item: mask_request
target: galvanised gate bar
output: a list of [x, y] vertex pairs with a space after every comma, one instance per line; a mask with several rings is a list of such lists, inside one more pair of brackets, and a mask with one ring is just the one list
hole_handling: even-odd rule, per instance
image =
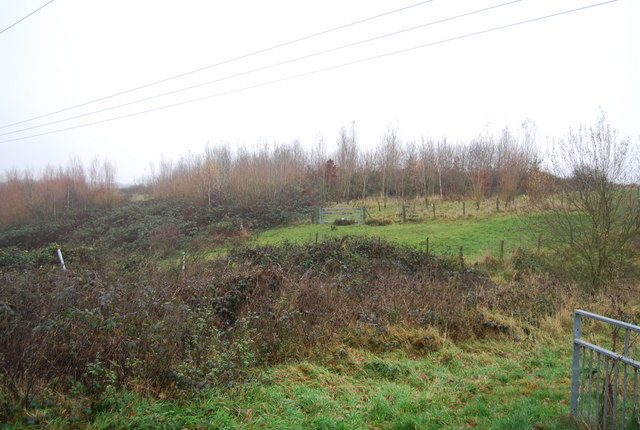
[[364, 207], [359, 207], [357, 208], [319, 208], [319, 213], [318, 222], [322, 224], [323, 223], [331, 223], [338, 219], [344, 219], [353, 220], [354, 222], [363, 223], [365, 219], [365, 211]]
[[[640, 364], [638, 355], [640, 338], [640, 327], [635, 325], [577, 309], [574, 313], [574, 331], [571, 399], [571, 413], [575, 418], [584, 422], [593, 430], [640, 428], [640, 411], [638, 396], [638, 375]], [[586, 318], [608, 324], [612, 330], [612, 346], [608, 349], [583, 339]], [[619, 345], [619, 341], [625, 342]]]

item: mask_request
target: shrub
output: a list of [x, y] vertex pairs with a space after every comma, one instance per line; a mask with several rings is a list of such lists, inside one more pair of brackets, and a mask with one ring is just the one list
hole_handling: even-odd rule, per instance
[[183, 237], [176, 225], [171, 224], [166, 226], [153, 229], [149, 234], [148, 240], [150, 252], [157, 256], [165, 256], [176, 249], [176, 248]]
[[356, 221], [352, 219], [348, 219], [343, 218], [339, 219], [335, 219], [333, 222], [333, 225], [340, 226], [352, 225], [356, 223]]

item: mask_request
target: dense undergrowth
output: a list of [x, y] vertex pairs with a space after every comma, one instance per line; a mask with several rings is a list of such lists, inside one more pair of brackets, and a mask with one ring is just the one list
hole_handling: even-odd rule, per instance
[[[458, 262], [429, 257], [412, 247], [396, 245], [376, 239], [346, 237], [315, 243], [236, 248], [224, 259], [194, 262], [183, 272], [177, 267], [163, 267], [145, 258], [121, 257], [106, 262], [100, 257], [79, 259], [72, 271], [64, 272], [50, 266], [22, 269], [19, 265], [3, 271], [0, 294], [0, 421], [20, 420], [25, 410], [39, 407], [59, 395], [86, 399], [76, 418], [91, 422], [105, 405], [103, 400], [122, 390], [143, 394], [178, 397], [213, 388], [218, 389], [252, 381], [260, 366], [304, 360], [326, 360], [358, 349], [378, 354], [401, 352], [418, 357], [440, 350], [445, 342], [497, 337], [517, 341], [528, 337], [544, 318], [580, 300], [580, 292], [563, 282], [534, 273], [536, 268], [525, 265], [523, 255], [509, 263], [528, 279], [526, 283], [498, 284], [474, 269], [460, 269]], [[610, 291], [608, 307], [620, 306], [633, 291], [623, 289]], [[387, 371], [374, 365], [373, 371]]]
[[267, 204], [263, 202], [241, 202], [228, 197], [209, 206], [197, 204], [185, 200], [167, 199], [155, 199], [144, 201], [129, 201], [102, 208], [68, 209], [60, 212], [57, 216], [27, 219], [21, 222], [0, 226], [0, 248], [15, 247], [24, 250], [40, 249], [56, 242], [72, 247], [88, 247], [124, 253], [138, 253], [159, 256], [183, 247], [196, 248], [200, 239], [209, 242], [217, 237], [226, 240], [238, 235], [242, 229], [262, 229], [284, 224], [308, 215], [313, 202], [310, 197], [293, 189], [281, 193]]

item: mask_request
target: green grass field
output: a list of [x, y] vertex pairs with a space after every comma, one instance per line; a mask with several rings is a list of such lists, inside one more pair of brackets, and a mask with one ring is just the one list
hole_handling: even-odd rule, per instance
[[505, 215], [461, 218], [457, 219], [441, 219], [412, 223], [400, 223], [384, 226], [371, 226], [364, 224], [357, 224], [345, 226], [335, 226], [328, 224], [313, 224], [307, 223], [271, 229], [257, 234], [251, 243], [260, 244], [276, 244], [286, 240], [299, 243], [316, 240], [316, 234], [319, 240], [329, 237], [339, 237], [345, 235], [362, 235], [380, 238], [424, 249], [426, 238], [429, 238], [430, 252], [437, 255], [458, 255], [460, 246], [462, 246], [465, 259], [470, 262], [480, 261], [486, 254], [491, 254], [495, 257], [499, 256], [501, 241], [504, 241], [505, 257], [518, 247], [533, 249], [537, 246], [538, 232], [528, 227], [526, 222], [532, 220], [536, 215], [519, 216], [512, 214]]

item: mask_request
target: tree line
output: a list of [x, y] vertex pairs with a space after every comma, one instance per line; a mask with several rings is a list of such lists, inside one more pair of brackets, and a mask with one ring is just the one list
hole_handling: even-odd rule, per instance
[[32, 219], [57, 219], [65, 210], [74, 209], [83, 209], [114, 204], [119, 200], [116, 183], [116, 167], [112, 162], [95, 158], [86, 169], [78, 158], [72, 158], [66, 166], [46, 166], [39, 176], [28, 170], [20, 171], [16, 169], [12, 169], [5, 172], [0, 183], [0, 224], [5, 224]]
[[[279, 144], [264, 144], [253, 148], [207, 145], [201, 153], [190, 153], [175, 161], [161, 160], [144, 181], [144, 191], [158, 198], [178, 199], [209, 208], [232, 205], [267, 210], [272, 202], [299, 210], [304, 205], [324, 205], [333, 202], [353, 202], [375, 199], [381, 207], [386, 207], [390, 198], [406, 201], [421, 201], [428, 206], [432, 199], [472, 199], [478, 208], [483, 198], [496, 195], [508, 204], [520, 193], [526, 192], [530, 175], [539, 170], [535, 141], [535, 125], [527, 120], [517, 134], [505, 127], [498, 136], [485, 132], [468, 142], [452, 142], [446, 139], [423, 138], [419, 141], [401, 142], [396, 128], [388, 128], [375, 147], [364, 145], [359, 141], [355, 124], [340, 129], [333, 151], [329, 150], [326, 140], [319, 140], [310, 150], [297, 141]], [[75, 157], [65, 166], [48, 166], [38, 175], [28, 170], [11, 169], [3, 174], [0, 181], [0, 223], [4, 225], [31, 219], [57, 219], [64, 210], [109, 206], [122, 199], [116, 185], [116, 167], [111, 161], [94, 159], [87, 168]]]
[[381, 207], [386, 206], [390, 198], [406, 201], [421, 201], [427, 206], [432, 198], [447, 199], [472, 199], [479, 209], [480, 202], [489, 196], [498, 196], [508, 204], [520, 193], [526, 192], [530, 175], [538, 170], [539, 162], [535, 145], [535, 126], [528, 120], [523, 125], [521, 132], [515, 133], [506, 127], [498, 136], [486, 132], [467, 142], [451, 142], [446, 139], [423, 138], [419, 141], [401, 142], [396, 129], [390, 128], [382, 135], [378, 144], [373, 148], [360, 144], [355, 126], [341, 128], [333, 151], [328, 151], [326, 141], [320, 140], [312, 149], [305, 149], [298, 141], [288, 144], [265, 144], [253, 149], [241, 148], [233, 150], [228, 146], [207, 146], [201, 154], [189, 154], [176, 161], [162, 160], [146, 181], [154, 196], [187, 199], [211, 206], [230, 198], [245, 202], [274, 198], [290, 191], [311, 196], [319, 204], [376, 199]]

